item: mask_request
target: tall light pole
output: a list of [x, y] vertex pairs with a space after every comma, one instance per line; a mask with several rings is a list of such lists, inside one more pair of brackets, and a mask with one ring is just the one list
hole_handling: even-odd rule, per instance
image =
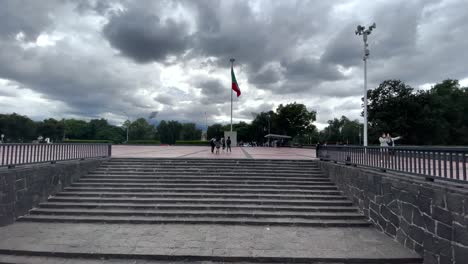
[[[232, 95], [233, 97], [233, 91], [234, 90], [230, 89], [231, 99], [231, 120], [230, 129], [231, 133], [233, 131], [232, 126], [232, 115], [233, 107], [232, 105], [233, 99]], [[230, 59], [231, 65], [231, 69], [233, 69], [233, 64], [235, 60], [236, 59], [232, 58]]]
[[127, 112], [123, 111], [123, 112], [127, 117], [128, 122], [126, 130], [126, 143], [128, 143], [129, 139], [129, 127], [131, 123], [130, 118]]
[[364, 130], [364, 134], [363, 145], [366, 146], [368, 145], [368, 131], [367, 127], [368, 123], [367, 118], [367, 68], [367, 61], [369, 54], [369, 52], [367, 40], [367, 36], [371, 34], [372, 30], [376, 28], [376, 24], [374, 23], [366, 29], [364, 26], [358, 25], [356, 30], [355, 33], [357, 35], [361, 35], [363, 36], [364, 48], [364, 54], [363, 58], [364, 64]]

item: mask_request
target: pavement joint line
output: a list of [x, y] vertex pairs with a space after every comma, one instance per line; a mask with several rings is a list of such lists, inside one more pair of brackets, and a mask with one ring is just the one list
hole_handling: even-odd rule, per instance
[[196, 154], [207, 151], [204, 149], [203, 150], [197, 151], [190, 153], [179, 156], [176, 157], [180, 158]]
[[244, 155], [249, 159], [253, 159], [253, 157], [245, 150], [241, 147], [242, 148], [240, 148]]

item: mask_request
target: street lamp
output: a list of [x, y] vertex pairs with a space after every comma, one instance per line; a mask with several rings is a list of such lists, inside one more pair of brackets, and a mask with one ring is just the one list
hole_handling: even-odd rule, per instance
[[131, 123], [130, 118], [127, 112], [123, 111], [123, 112], [127, 117], [128, 125], [127, 123], [126, 134], [126, 143], [128, 143], [129, 139], [129, 127]]
[[363, 145], [366, 146], [368, 145], [368, 141], [367, 126], [368, 125], [367, 118], [367, 61], [369, 54], [369, 52], [367, 40], [367, 36], [371, 34], [372, 30], [376, 28], [376, 24], [374, 23], [366, 29], [364, 26], [358, 25], [356, 30], [355, 33], [357, 35], [361, 35], [363, 36], [364, 48], [364, 54], [363, 58], [364, 64], [364, 134]]

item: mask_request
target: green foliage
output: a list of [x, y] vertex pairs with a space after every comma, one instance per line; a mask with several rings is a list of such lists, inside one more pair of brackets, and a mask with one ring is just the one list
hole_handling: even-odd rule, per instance
[[37, 138], [36, 131], [36, 127], [37, 127], [36, 123], [26, 116], [22, 116], [15, 113], [11, 114], [0, 114], [0, 134], [4, 134], [4, 142], [29, 142]]
[[182, 124], [177, 121], [173, 120], [169, 121], [162, 120], [158, 126], [158, 131], [161, 142], [165, 144], [175, 144], [175, 143], [180, 137], [180, 136], [182, 129]]
[[65, 143], [112, 143], [112, 141], [108, 140], [96, 140], [80, 139], [66, 139], [62, 142]]
[[351, 145], [356, 145], [360, 144], [360, 132], [363, 126], [356, 120], [353, 121], [348, 119], [346, 116], [342, 116], [340, 120], [336, 118], [328, 121], [328, 126], [324, 130], [320, 132], [320, 137], [318, 141], [325, 143], [325, 142], [332, 143], [339, 143]]
[[129, 139], [128, 144], [137, 144], [154, 145], [159, 145], [162, 143], [158, 140], [130, 140]]
[[54, 142], [60, 141], [64, 139], [64, 132], [65, 130], [63, 121], [59, 121], [52, 118], [51, 118], [41, 121], [43, 122], [38, 122], [37, 127], [37, 134], [45, 138], [49, 138]]
[[[208, 139], [217, 138], [223, 138], [225, 129], [222, 124], [216, 123], [208, 127], [207, 131], [207, 135]], [[229, 130], [230, 132], [230, 127]]]
[[155, 127], [147, 122], [146, 119], [142, 118], [138, 118], [138, 119], [131, 123], [129, 127], [129, 140], [149, 140], [154, 138], [156, 133]]
[[369, 104], [368, 108], [369, 122], [369, 143], [377, 143], [378, 137], [384, 132], [390, 133], [394, 136], [402, 136], [401, 143], [415, 145], [468, 145], [468, 88], [461, 88], [457, 80], [446, 80], [437, 84], [429, 90], [415, 92], [413, 88], [398, 80], [388, 80], [381, 83], [376, 89], [368, 91]]
[[200, 140], [201, 138], [202, 132], [201, 130], [196, 128], [196, 124], [194, 123], [185, 123], [183, 124], [182, 125], [180, 135], [180, 139], [185, 141], [190, 140]]
[[307, 131], [311, 131], [315, 126], [311, 123], [316, 120], [316, 111], [308, 111], [305, 105], [295, 103], [284, 105], [280, 104], [276, 110], [277, 114], [275, 118], [276, 120], [277, 128], [282, 134], [290, 136], [294, 138], [298, 135], [302, 135]]
[[209, 141], [195, 140], [178, 140], [177, 142], [176, 140], [176, 145], [192, 145], [207, 146], [209, 145]]

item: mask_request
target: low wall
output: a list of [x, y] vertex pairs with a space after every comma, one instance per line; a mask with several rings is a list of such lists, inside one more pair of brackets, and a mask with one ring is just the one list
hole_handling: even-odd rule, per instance
[[415, 176], [381, 172], [376, 170], [360, 168], [337, 164], [331, 162], [319, 161], [318, 163], [321, 168], [338, 186], [341, 191], [351, 199], [376, 227], [406, 247], [415, 251], [424, 257], [424, 263], [439, 263], [464, 264], [468, 263], [468, 185], [446, 183], [430, 182]]
[[5, 168], [0, 168], [0, 226], [8, 225], [14, 222], [17, 217], [27, 214], [30, 209], [47, 200], [49, 196], [61, 191], [82, 176], [98, 167], [104, 159], [90, 159], [86, 160], [81, 160], [61, 162], [54, 164], [40, 164], [24, 166], [20, 166], [11, 169]]

